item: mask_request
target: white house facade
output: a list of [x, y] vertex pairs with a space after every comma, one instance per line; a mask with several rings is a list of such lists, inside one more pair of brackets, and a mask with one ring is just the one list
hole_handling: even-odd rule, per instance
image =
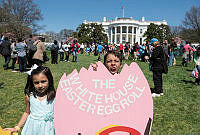
[[116, 16], [115, 20], [106, 21], [106, 16], [105, 18], [104, 16], [103, 21], [95, 22], [89, 22], [85, 20], [83, 23], [87, 24], [89, 23], [93, 23], [102, 24], [102, 25], [105, 30], [106, 35], [107, 33], [108, 38], [108, 42], [112, 44], [119, 44], [124, 42], [128, 42], [131, 44], [133, 44], [137, 42], [140, 44], [143, 44], [145, 39], [145, 37], [143, 37], [143, 35], [147, 30], [147, 26], [151, 24], [149, 23], [153, 23], [159, 25], [163, 24], [167, 26], [167, 22], [165, 20], [161, 21], [145, 21], [145, 19], [143, 16], [141, 20], [134, 20], [132, 17], [128, 18], [122, 17], [124, 18], [117, 18]]

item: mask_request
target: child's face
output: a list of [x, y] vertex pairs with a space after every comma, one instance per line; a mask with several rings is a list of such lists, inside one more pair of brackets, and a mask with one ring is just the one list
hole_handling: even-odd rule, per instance
[[121, 67], [121, 63], [119, 58], [112, 54], [109, 54], [107, 57], [105, 64], [110, 73], [113, 75], [118, 72], [119, 68]]
[[33, 82], [35, 89], [38, 93], [43, 93], [47, 90], [49, 85], [48, 78], [46, 77], [47, 76], [42, 73], [38, 73], [40, 74], [33, 75]]

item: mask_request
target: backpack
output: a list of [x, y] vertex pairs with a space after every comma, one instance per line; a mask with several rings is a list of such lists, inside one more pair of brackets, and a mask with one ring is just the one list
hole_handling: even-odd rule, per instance
[[31, 51], [37, 51], [37, 45], [31, 45], [30, 48]]

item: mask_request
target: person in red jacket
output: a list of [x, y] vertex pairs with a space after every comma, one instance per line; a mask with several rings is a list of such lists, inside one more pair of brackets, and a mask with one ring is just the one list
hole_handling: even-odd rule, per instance
[[119, 50], [121, 54], [122, 55], [123, 55], [123, 51], [124, 47], [122, 43], [120, 43]]
[[79, 53], [78, 47], [79, 48], [80, 47], [76, 40], [74, 40], [71, 46], [72, 50], [73, 58], [72, 62], [77, 62], [77, 51]]

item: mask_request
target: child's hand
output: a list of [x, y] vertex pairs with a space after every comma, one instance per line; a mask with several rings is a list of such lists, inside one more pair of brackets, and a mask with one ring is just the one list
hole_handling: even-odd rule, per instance
[[10, 135], [12, 135], [12, 133], [17, 132], [19, 131], [15, 128], [6, 128], [2, 130], [9, 130], [10, 131]]
[[98, 63], [97, 65], [97, 61], [95, 64], [91, 63], [90, 65], [93, 67], [93, 71], [97, 71]]

